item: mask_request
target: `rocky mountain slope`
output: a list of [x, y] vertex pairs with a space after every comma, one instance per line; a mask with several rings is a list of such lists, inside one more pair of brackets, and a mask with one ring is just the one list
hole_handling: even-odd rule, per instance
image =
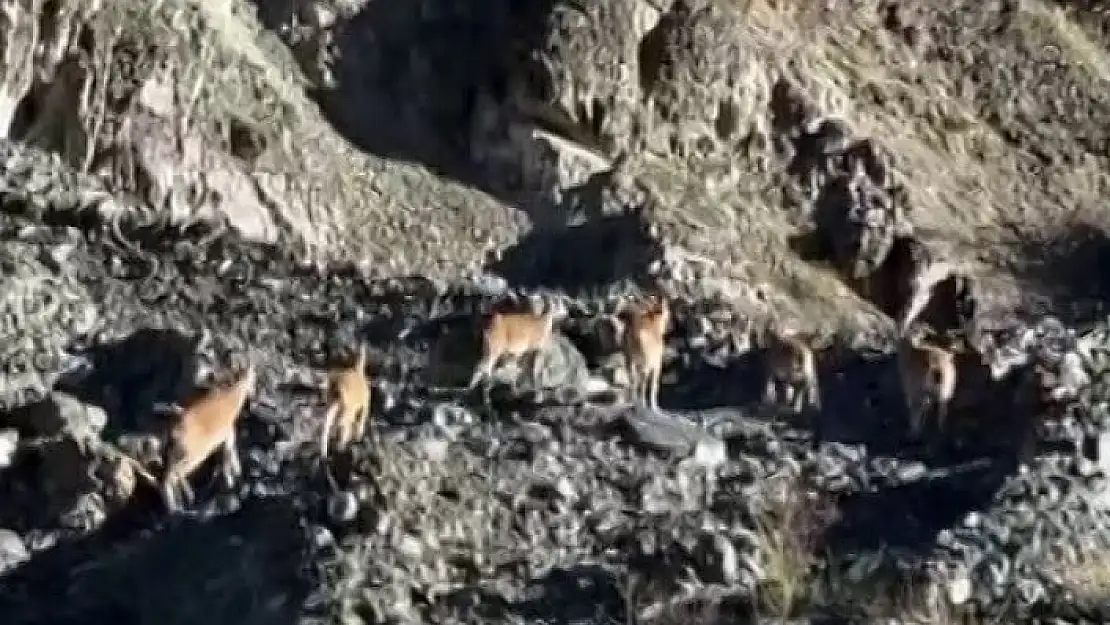
[[[1106, 324], [1102, 319], [1108, 117], [1103, 91], [1108, 16], [1098, 3], [1022, 1], [936, 3], [736, 0], [258, 2], [163, 0], [154, 2], [4, 2], [0, 112], [0, 320], [0, 611], [10, 623], [539, 622], [1103, 622], [1110, 593], [1110, 519], [1106, 511]], [[885, 286], [906, 250], [969, 276], [978, 326], [1053, 363], [1081, 355], [1085, 382], [1053, 415], [1017, 413], [1020, 388], [999, 382], [968, 392], [961, 429], [940, 450], [904, 440]], [[244, 479], [229, 490], [201, 475], [196, 510], [171, 518], [119, 453], [149, 457], [145, 432], [184, 388], [248, 351], [260, 366], [260, 383], [238, 425]], [[463, 389], [478, 353], [473, 318], [509, 292], [559, 292], [570, 310], [535, 373], [506, 367], [490, 407]], [[609, 315], [621, 296], [660, 283], [674, 304], [659, 413], [587, 394], [622, 376]], [[748, 330], [771, 319], [836, 334], [822, 370], [821, 430], [759, 406], [759, 360]], [[364, 340], [372, 346], [373, 422], [365, 440], [325, 465], [317, 455], [322, 368]], [[1034, 432], [1034, 457], [1021, 469], [1012, 461], [1026, 431]]]

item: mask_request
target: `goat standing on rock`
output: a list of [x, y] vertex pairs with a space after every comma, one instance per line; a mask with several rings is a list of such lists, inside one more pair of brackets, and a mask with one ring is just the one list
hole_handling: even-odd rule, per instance
[[253, 363], [248, 363], [232, 380], [219, 384], [199, 396], [185, 407], [175, 410], [161, 440], [164, 471], [160, 485], [138, 461], [123, 453], [123, 458], [136, 469], [137, 473], [153, 485], [160, 486], [166, 507], [171, 513], [180, 511], [195, 498], [188, 480], [200, 465], [218, 449], [222, 447], [223, 457], [221, 472], [228, 487], [232, 486], [242, 473], [236, 442], [236, 426], [238, 417], [255, 386], [257, 377]]
[[926, 342], [927, 328], [916, 326], [900, 339], [898, 346], [898, 367], [909, 418], [910, 435], [917, 439], [922, 434], [926, 413], [934, 412], [936, 426], [939, 431], [944, 430], [949, 405], [955, 393], [957, 382], [956, 352], [959, 346], [947, 348]]
[[329, 440], [335, 439], [340, 448], [344, 448], [365, 431], [365, 424], [369, 413], [370, 395], [369, 384], [365, 374], [366, 358], [366, 346], [360, 343], [356, 359], [351, 365], [334, 369], [328, 374], [327, 395], [328, 407], [324, 419], [321, 441], [321, 456], [327, 459]]
[[764, 365], [765, 369], [764, 402], [770, 405], [778, 403], [780, 389], [784, 391], [785, 400], [790, 403], [794, 412], [801, 414], [806, 407], [819, 412], [821, 408], [819, 380], [813, 341], [790, 329], [780, 332], [769, 329], [765, 349]]
[[483, 319], [482, 334], [482, 354], [467, 388], [472, 391], [480, 382], [484, 383], [485, 401], [489, 403], [489, 379], [495, 367], [502, 358], [509, 357], [518, 360], [530, 354], [534, 357], [532, 365], [533, 380], [539, 376], [538, 356], [552, 341], [556, 320], [566, 316], [565, 306], [548, 303], [547, 310], [538, 314], [532, 311], [518, 312], [493, 311]]
[[670, 321], [670, 309], [664, 297], [657, 293], [649, 296], [648, 303], [621, 312], [621, 316], [624, 323], [621, 341], [628, 369], [629, 390], [632, 401], [638, 401], [654, 410], [658, 410], [658, 398], [665, 345], [665, 337]]

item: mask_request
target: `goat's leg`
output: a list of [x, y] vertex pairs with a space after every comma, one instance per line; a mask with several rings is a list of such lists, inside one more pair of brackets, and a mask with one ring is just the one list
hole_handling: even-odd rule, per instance
[[339, 401], [334, 399], [327, 409], [324, 417], [320, 443], [321, 457], [326, 459], [328, 456], [328, 451], [329, 443], [332, 437], [336, 418], [340, 409]]

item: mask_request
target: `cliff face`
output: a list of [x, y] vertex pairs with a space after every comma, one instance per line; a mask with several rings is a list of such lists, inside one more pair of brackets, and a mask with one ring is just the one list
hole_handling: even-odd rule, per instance
[[[1045, 297], [1074, 299], [1091, 295], [1102, 286], [1043, 279], [1077, 250], [1090, 260], [1100, 239], [1107, 105], [1101, 84], [1103, 15], [1082, 7], [1042, 2], [895, 3], [689, 2], [657, 3], [632, 0], [600, 3], [477, 3], [267, 4], [261, 11], [263, 22], [287, 41], [300, 66], [321, 87], [316, 99], [339, 131], [370, 153], [419, 163], [514, 204], [536, 229], [555, 230], [582, 216], [563, 202], [566, 193], [623, 154], [622, 170], [648, 186], [658, 201], [651, 215], [678, 256], [737, 296], [747, 284], [767, 282], [771, 291], [825, 310], [852, 309], [859, 303], [830, 287], [827, 274], [792, 253], [787, 239], [813, 222], [818, 198], [834, 194], [837, 145], [868, 139], [883, 170], [876, 189], [909, 213], [908, 222], [945, 255], [995, 279], [998, 293], [1013, 296], [1014, 280], [1046, 290]], [[825, 118], [839, 121], [834, 137], [815, 132]]]
[[[796, 619], [790, 622], [1102, 620], [1110, 586], [1110, 522], [1106, 510], [1110, 331], [1104, 322], [1110, 117], [1110, 14], [1096, 2], [1009, 1], [579, 0], [163, 0], [144, 6], [121, 0], [0, 0], [0, 558], [0, 611], [18, 622], [250, 623], [299, 622], [739, 622]], [[244, 352], [259, 363], [261, 386], [241, 417], [237, 446], [247, 474], [229, 489], [198, 483], [200, 521], [165, 521], [137, 465], [157, 464], [157, 407]], [[995, 330], [992, 358], [1040, 363], [998, 381], [968, 352], [950, 433], [929, 444], [902, 439], [902, 400], [889, 330], [907, 308], [936, 324]], [[481, 346], [473, 319], [509, 290], [558, 294], [569, 315], [533, 362], [499, 368], [490, 407], [463, 391]], [[656, 281], [672, 300], [660, 413], [603, 401], [628, 378], [618, 344], [620, 295]], [[323, 471], [315, 453], [321, 409], [315, 393], [324, 363], [346, 356], [360, 339], [372, 345], [373, 421], [367, 437]], [[819, 358], [822, 407], [815, 423], [762, 407], [761, 328], [767, 320], [832, 339]], [[65, 603], [57, 600], [61, 570], [71, 575]]]
[[[54, 151], [76, 168], [107, 176], [113, 189], [179, 221], [225, 213], [251, 237], [274, 241], [283, 234], [310, 242], [321, 258], [355, 258], [376, 273], [473, 274], [509, 247], [523, 268], [575, 263], [592, 230], [613, 228], [613, 213], [637, 212], [651, 196], [650, 216], [668, 249], [672, 271], [743, 299], [750, 284], [830, 314], [859, 308], [858, 299], [832, 285], [825, 268], [802, 261], [787, 240], [812, 224], [820, 198], [831, 195], [839, 149], [865, 139], [883, 171], [875, 191], [911, 213], [906, 222], [950, 257], [998, 280], [1002, 294], [1018, 280], [1057, 300], [1092, 296], [1102, 287], [1076, 278], [1044, 279], [1054, 266], [1097, 258], [1108, 110], [1101, 85], [1103, 15], [1091, 8], [1045, 2], [967, 2], [935, 8], [926, 3], [654, 2], [560, 3], [556, 2], [370, 3], [347, 2], [193, 3], [166, 0], [143, 12], [117, 1], [86, 4], [12, 3], [7, 12], [3, 125], [9, 137]], [[591, 175], [611, 169], [616, 159], [622, 174], [594, 184], [618, 195], [605, 207], [575, 199]], [[608, 272], [631, 273], [653, 254], [632, 244]], [[580, 226], [565, 238], [584, 240], [571, 254], [543, 242], [569, 224]], [[834, 120], [831, 136], [817, 132], [822, 120]]]

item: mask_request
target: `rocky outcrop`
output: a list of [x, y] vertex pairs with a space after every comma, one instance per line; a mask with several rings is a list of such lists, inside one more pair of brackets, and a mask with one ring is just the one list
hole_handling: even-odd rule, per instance
[[[162, 2], [149, 8], [108, 0], [96, 4], [12, 2], [1, 7], [0, 132], [0, 471], [0, 611], [13, 622], [260, 622], [326, 619], [348, 622], [632, 622], [895, 620], [1105, 621], [1107, 522], [1106, 322], [1078, 323], [1107, 293], [1097, 276], [1107, 245], [1101, 216], [1106, 120], [1097, 19], [1049, 3], [720, 3], [703, 0], [330, 2]], [[169, 519], [136, 462], [157, 474], [159, 414], [230, 355], [251, 350], [261, 379], [236, 432], [244, 477], [229, 487], [198, 475], [196, 519]], [[971, 378], [959, 390], [948, 435], [927, 448], [904, 441], [889, 322], [918, 321], [982, 336], [1013, 369], [1002, 381]], [[770, 318], [835, 330], [835, 346], [821, 353], [821, 431], [757, 402], [760, 364], [753, 332]], [[554, 290], [570, 309], [547, 350], [498, 370], [487, 402], [465, 392], [477, 353], [476, 316], [498, 300]], [[626, 378], [614, 310], [648, 284], [661, 286], [672, 304], [659, 412], [619, 402]], [[322, 463], [318, 457], [322, 365], [360, 340], [371, 343], [372, 425], [359, 442]], [[1045, 388], [1025, 386], [1041, 370]]]
[[[539, 380], [505, 366], [498, 375], [519, 393], [495, 392], [488, 408], [458, 388], [472, 370], [474, 314], [505, 295], [484, 284], [408, 280], [370, 281], [349, 272], [313, 273], [277, 251], [230, 238], [182, 240], [141, 255], [159, 261], [157, 277], [142, 289], [125, 273], [114, 274], [122, 249], [77, 227], [36, 230], [41, 249], [72, 245], [67, 271], [80, 276], [95, 312], [91, 334], [127, 340], [96, 339], [84, 356], [87, 368], [69, 371], [66, 394], [55, 390], [38, 409], [51, 417], [24, 423], [8, 410], [0, 426], [16, 432], [17, 450], [0, 474], [0, 492], [9, 503], [1, 522], [31, 557], [14, 546], [0, 602], [16, 616], [53, 618], [125, 608], [154, 619], [153, 608], [129, 602], [117, 584], [139, 579], [156, 596], [236, 592], [246, 578], [290, 612], [359, 613], [368, 619], [564, 617], [582, 579], [595, 580], [590, 602], [613, 618], [655, 619], [701, 606], [791, 615], [858, 614], [861, 605], [878, 611], [894, 582], [943, 599], [943, 609], [1023, 618], [1024, 614], [1097, 615], [1093, 602], [1076, 598], [1078, 559], [1105, 542], [1105, 458], [1095, 452], [1106, 438], [1099, 379], [1108, 330], [1100, 325], [1070, 339], [1063, 325], [1050, 319], [1017, 333], [1013, 349], [1063, 363], [1068, 352], [1078, 354], [1087, 378], [1036, 431], [1036, 452], [1026, 469], [1014, 469], [1011, 442], [990, 436], [994, 422], [964, 423], [952, 444], [931, 453], [905, 446], [891, 417], [900, 399], [887, 361], [839, 356], [826, 364], [824, 443], [815, 445], [807, 425], [764, 418], [746, 385], [751, 344], [743, 338], [743, 320], [716, 298], [676, 298], [660, 413], [558, 393], [559, 388], [584, 388], [591, 373], [614, 367], [615, 329], [606, 320], [618, 297], [577, 298], [551, 352], [539, 355]], [[185, 523], [163, 527], [156, 495], [119, 455], [118, 446], [151, 466], [139, 432], [174, 388], [170, 382], [204, 374], [209, 362], [251, 344], [256, 351], [262, 380], [243, 417], [240, 443], [246, 478], [232, 489], [198, 480], [198, 514], [211, 520], [202, 527]], [[358, 334], [375, 338], [373, 416], [369, 436], [321, 472], [314, 456], [321, 403], [294, 385], [319, 376], [320, 353], [339, 350]], [[237, 577], [212, 572], [200, 591], [192, 574], [169, 566], [226, 567], [228, 553], [215, 545], [252, 545], [257, 535], [274, 536], [293, 551], [258, 544], [236, 559]], [[59, 558], [74, 572], [74, 601], [57, 603], [48, 580]], [[16, 241], [35, 217], [4, 216], [3, 236]], [[48, 380], [59, 365], [32, 358]]]

